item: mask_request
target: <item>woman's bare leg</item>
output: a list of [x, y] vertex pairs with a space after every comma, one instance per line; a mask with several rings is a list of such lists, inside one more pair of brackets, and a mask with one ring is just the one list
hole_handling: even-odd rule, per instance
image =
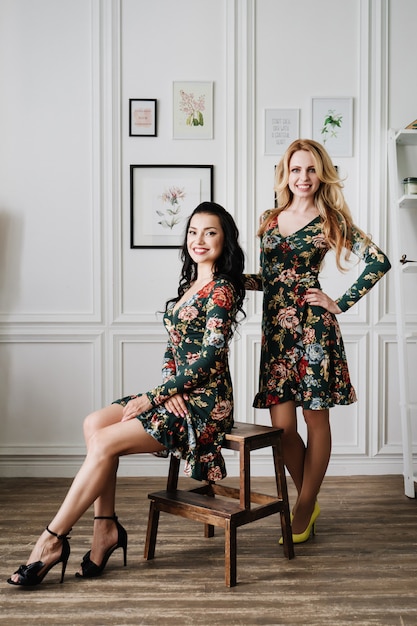
[[[102, 561], [103, 556], [106, 550], [117, 543], [118, 533], [116, 525], [113, 521], [106, 519], [94, 519], [94, 524], [93, 537], [91, 547], [90, 560], [99, 565]], [[113, 407], [118, 405], [113, 405], [89, 414], [84, 420], [83, 429], [87, 450], [89, 449], [91, 440], [98, 431], [114, 423], [120, 422], [120, 409], [114, 412]], [[99, 517], [110, 517], [114, 515], [115, 511], [115, 504], [117, 473], [119, 463], [117, 459], [114, 469], [102, 491], [94, 503], [94, 518]]]
[[[101, 562], [106, 551], [117, 543], [118, 534], [116, 525], [112, 520], [106, 519], [94, 519], [97, 517], [112, 517], [115, 512], [116, 490], [117, 472], [119, 465], [119, 459], [117, 459], [112, 475], [109, 477], [107, 483], [94, 503], [93, 538], [91, 543], [90, 560], [98, 566]], [[119, 408], [116, 413], [113, 409], [114, 405], [111, 406], [92, 413], [85, 418], [83, 428], [85, 442], [88, 450], [90, 446], [90, 441], [98, 431], [120, 421]], [[79, 570], [81, 575], [83, 570]]]
[[283, 429], [282, 442], [282, 447], [284, 463], [288, 470], [299, 494], [302, 488], [303, 482], [305, 457], [306, 449], [303, 441], [297, 430], [297, 422], [296, 407], [294, 401], [288, 401], [284, 403], [271, 406], [270, 411], [272, 425]]
[[331, 452], [331, 434], [329, 418], [329, 409], [323, 410], [304, 410], [304, 416], [307, 427], [307, 444], [304, 462], [304, 472], [302, 486], [294, 510], [294, 516], [292, 524], [293, 532], [295, 534], [304, 532], [307, 527], [314, 509], [315, 502], [327, 470]]
[[[96, 433], [103, 429], [116, 423], [120, 422], [123, 409], [121, 405], [115, 404], [92, 413], [85, 418], [83, 426], [84, 436], [88, 452], [90, 446], [90, 442]], [[113, 515], [115, 498], [117, 466], [113, 478], [109, 477], [108, 482], [94, 504], [94, 513], [101, 516]]]
[[[120, 421], [124, 409], [119, 405], [112, 405], [106, 409], [111, 425], [98, 430], [90, 437], [87, 455], [68, 492], [61, 506], [49, 526], [52, 531], [60, 535], [66, 534], [92, 504], [100, 497], [101, 493], [106, 493], [107, 481], [115, 475], [119, 456], [138, 453], [150, 453], [160, 451], [165, 448], [144, 431], [142, 424], [136, 418], [125, 422]], [[61, 542], [44, 531], [38, 540], [30, 556], [28, 563], [41, 560], [47, 564], [59, 558], [61, 549]], [[19, 575], [13, 575], [14, 582], [19, 582]], [[119, 420], [115, 422], [118, 415]]]

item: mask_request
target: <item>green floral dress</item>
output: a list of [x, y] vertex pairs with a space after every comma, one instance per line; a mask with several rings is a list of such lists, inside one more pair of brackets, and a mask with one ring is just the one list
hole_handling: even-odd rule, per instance
[[[186, 460], [185, 473], [195, 479], [216, 481], [227, 476], [221, 449], [226, 433], [231, 431], [233, 424], [233, 392], [228, 362], [229, 344], [233, 329], [233, 321], [236, 311], [236, 291], [227, 280], [217, 279], [208, 284], [174, 311], [174, 303], [165, 313], [164, 322], [169, 337], [165, 354], [162, 372], [163, 381], [161, 385], [146, 393], [154, 408], [137, 416], [147, 432], [167, 448], [166, 456], [169, 452]], [[188, 414], [184, 417], [178, 417], [168, 411], [163, 403], [175, 393], [186, 393], [189, 397], [187, 402]], [[114, 402], [124, 405], [134, 396], [128, 396]]]
[[[306, 409], [319, 410], [338, 405], [346, 405], [356, 401], [356, 395], [351, 383], [341, 332], [336, 316], [321, 307], [307, 305], [305, 291], [311, 287], [321, 288], [318, 277], [322, 262], [329, 249], [323, 233], [321, 219], [319, 215], [303, 228], [287, 237], [281, 235], [278, 228], [278, 221], [276, 216], [261, 238], [260, 273], [256, 275], [245, 275], [245, 289], [264, 290], [263, 305], [262, 338], [259, 389], [253, 402], [254, 407], [263, 408], [290, 400]], [[384, 253], [373, 243], [365, 247], [362, 233], [353, 226], [351, 244], [353, 253], [366, 263], [366, 267], [353, 285], [336, 302], [342, 311], [346, 311], [371, 289], [376, 282], [390, 269], [390, 263]]]

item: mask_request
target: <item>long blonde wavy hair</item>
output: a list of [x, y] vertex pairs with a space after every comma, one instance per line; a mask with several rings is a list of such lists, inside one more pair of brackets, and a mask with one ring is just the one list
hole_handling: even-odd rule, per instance
[[[266, 212], [258, 232], [259, 237], [263, 234], [272, 220], [283, 210], [290, 206], [293, 200], [293, 194], [288, 185], [290, 170], [290, 161], [295, 152], [302, 150], [308, 151], [312, 155], [316, 173], [320, 181], [320, 185], [314, 197], [314, 203], [322, 220], [323, 230], [327, 243], [335, 252], [337, 268], [342, 271], [348, 269], [342, 266], [342, 259], [348, 261], [350, 256], [351, 240], [351, 234], [353, 223], [352, 216], [343, 194], [343, 185], [327, 151], [320, 143], [310, 139], [298, 139], [291, 143], [276, 168], [274, 186], [276, 201], [276, 208]], [[365, 239], [365, 246], [370, 243], [370, 238], [362, 232]]]

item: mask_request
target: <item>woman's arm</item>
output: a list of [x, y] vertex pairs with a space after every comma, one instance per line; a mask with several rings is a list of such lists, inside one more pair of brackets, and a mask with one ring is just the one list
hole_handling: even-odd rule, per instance
[[172, 344], [170, 339], [168, 339], [164, 355], [162, 369], [162, 381], [165, 382], [176, 375], [176, 369], [175, 360], [173, 354]]
[[[244, 274], [244, 285], [246, 290], [255, 291], [263, 291], [263, 284], [261, 270], [256, 274]], [[260, 227], [264, 221], [271, 215], [272, 209], [264, 211], [259, 220]], [[260, 267], [262, 267], [262, 249], [260, 252]]]
[[205, 311], [205, 327], [200, 350], [195, 354], [191, 354], [189, 365], [180, 373], [173, 375], [160, 385], [146, 394], [153, 406], [161, 405], [169, 398], [179, 393], [188, 393], [194, 389], [202, 386], [213, 376], [224, 370], [227, 361], [228, 345], [231, 333], [233, 318], [235, 311], [235, 292], [231, 285], [223, 281], [215, 286], [207, 300]]
[[263, 291], [262, 278], [260, 273], [256, 274], [244, 274], [244, 285], [246, 290], [261, 291]]
[[390, 269], [391, 265], [386, 255], [378, 247], [375, 243], [371, 242], [363, 248], [365, 240], [361, 231], [354, 226], [352, 229], [352, 252], [365, 262], [366, 266], [358, 278], [350, 288], [340, 297], [335, 302], [342, 312], [345, 312], [367, 293]]

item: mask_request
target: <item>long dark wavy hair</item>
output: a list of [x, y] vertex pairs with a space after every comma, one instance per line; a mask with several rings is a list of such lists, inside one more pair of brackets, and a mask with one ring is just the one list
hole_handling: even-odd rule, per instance
[[[179, 300], [197, 277], [197, 265], [193, 260], [188, 252], [187, 241], [188, 232], [192, 218], [197, 214], [207, 214], [217, 216], [224, 234], [224, 241], [222, 253], [215, 263], [213, 269], [214, 279], [222, 278], [229, 281], [233, 286], [237, 295], [236, 316], [239, 312], [244, 318], [243, 303], [245, 296], [245, 290], [243, 277], [244, 263], [244, 254], [239, 243], [239, 231], [232, 216], [219, 204], [207, 201], [198, 205], [189, 217], [187, 221], [180, 257], [183, 262], [177, 296], [167, 301], [166, 308], [171, 303]], [[238, 322], [235, 317], [234, 323]]]

